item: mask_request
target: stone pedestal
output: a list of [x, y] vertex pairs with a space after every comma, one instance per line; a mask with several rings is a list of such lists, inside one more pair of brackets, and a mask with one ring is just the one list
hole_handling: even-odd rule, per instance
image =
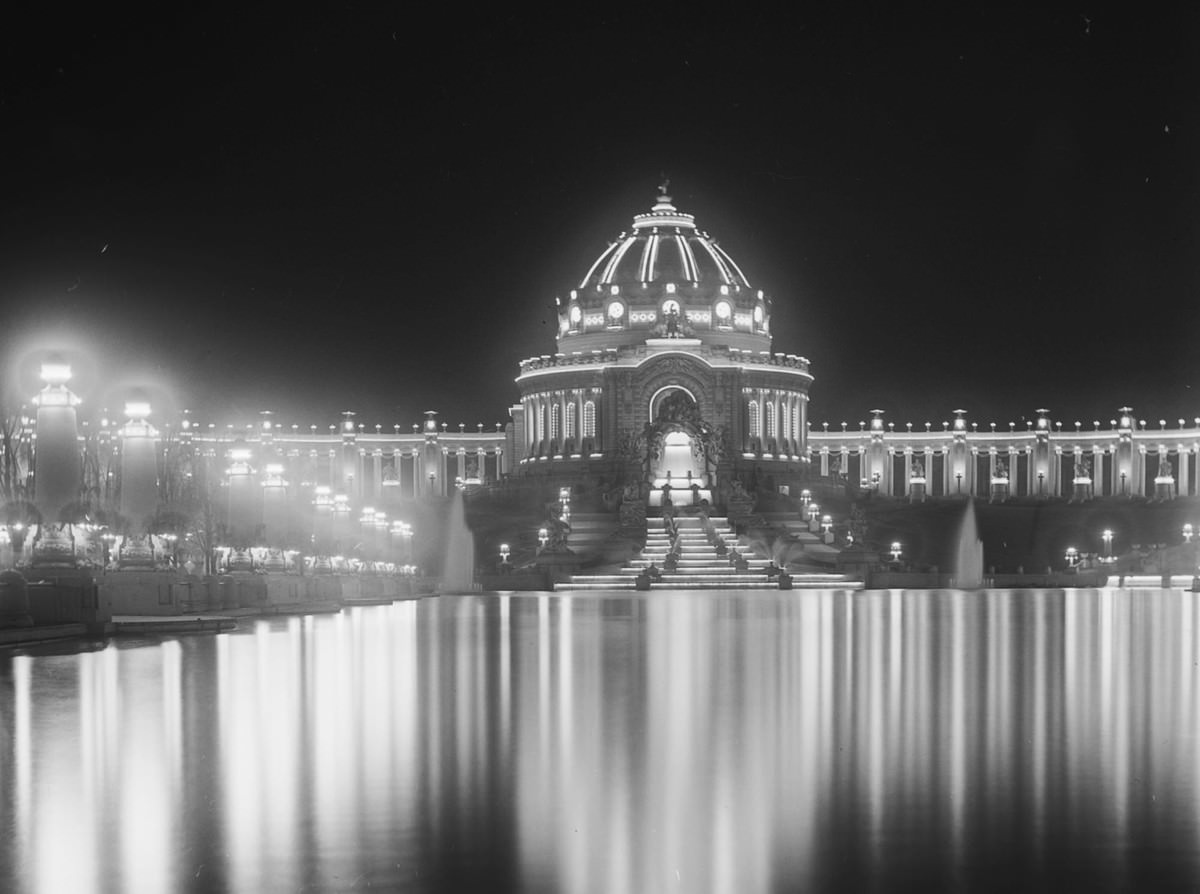
[[910, 480], [909, 499], [910, 502], [924, 502], [927, 495], [927, 482], [922, 478], [921, 480]]
[[1155, 478], [1154, 493], [1155, 499], [1162, 500], [1169, 500], [1174, 498], [1174, 483], [1174, 479], [1169, 479]]
[[991, 484], [991, 488], [990, 497], [991, 501], [1004, 501], [1008, 499], [1010, 491], [1010, 484], [1007, 479], [999, 480], [992, 479]]
[[117, 559], [117, 567], [122, 570], [153, 570], [156, 563], [152, 542], [149, 535], [131, 535], [125, 537], [119, 547]]
[[39, 568], [76, 568], [74, 539], [68, 525], [46, 524], [40, 525], [32, 545], [32, 565]]

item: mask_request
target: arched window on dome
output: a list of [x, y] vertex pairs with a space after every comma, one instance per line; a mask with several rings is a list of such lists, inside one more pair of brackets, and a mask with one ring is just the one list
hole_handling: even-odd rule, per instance
[[560, 428], [559, 423], [559, 417], [560, 409], [557, 402], [553, 402], [548, 406], [549, 414], [549, 424], [550, 438], [554, 445], [554, 449], [558, 450], [558, 441]]
[[595, 438], [595, 405], [593, 401], [589, 400], [583, 404], [582, 435], [583, 438]]
[[785, 443], [789, 441], [792, 437], [792, 418], [786, 402], [781, 402], [781, 412], [782, 438]]
[[761, 427], [760, 408], [757, 400], [751, 400], [748, 405], [749, 429], [751, 437], [761, 437]]
[[537, 409], [536, 416], [536, 441], [541, 442], [546, 438], [545, 429], [545, 414], [543, 408], [540, 404], [542, 402], [538, 401], [534, 403]]
[[777, 420], [776, 407], [775, 403], [768, 400], [765, 404], [766, 428], [766, 437], [769, 442], [774, 442], [777, 437]]
[[570, 401], [564, 408], [564, 439], [574, 439], [576, 434], [576, 407], [574, 403]]

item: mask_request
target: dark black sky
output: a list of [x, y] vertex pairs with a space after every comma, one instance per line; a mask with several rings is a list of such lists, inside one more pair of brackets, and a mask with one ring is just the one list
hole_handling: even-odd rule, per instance
[[675, 197], [775, 299], [775, 347], [813, 360], [813, 420], [856, 421], [877, 405], [899, 422], [945, 419], [960, 404], [977, 420], [1006, 422], [1045, 404], [1064, 420], [1107, 418], [1125, 401], [1151, 419], [1199, 416], [1200, 72], [1194, 47], [1200, 13], [1018, 13], [966, 3], [953, 15], [847, 12], [716, 18], [680, 7], [520, 18], [454, 9], [434, 19], [349, 5], [288, 17], [118, 19], [111, 13], [3, 30], [0, 111], [6, 161], [0, 187], [0, 334], [8, 394], [31, 395], [31, 359], [54, 347], [70, 352], [88, 407], [118, 402], [133, 384], [220, 422], [251, 421], [260, 409], [276, 409], [282, 422], [328, 424], [340, 409], [357, 409], [361, 422], [408, 425], [433, 407], [451, 424], [504, 421], [519, 358], [553, 351], [553, 306], [634, 214], [647, 209], [664, 170]]

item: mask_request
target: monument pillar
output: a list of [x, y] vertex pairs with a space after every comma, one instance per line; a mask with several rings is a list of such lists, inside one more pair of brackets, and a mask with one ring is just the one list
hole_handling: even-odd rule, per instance
[[41, 377], [46, 386], [32, 399], [36, 407], [36, 445], [34, 453], [36, 467], [34, 501], [41, 518], [32, 546], [32, 561], [34, 565], [75, 567], [75, 544], [70, 525], [59, 522], [63, 509], [79, 499], [82, 481], [82, 457], [79, 444], [76, 406], [81, 400], [65, 386], [72, 376], [69, 364], [47, 363], [41, 366]]
[[82, 459], [78, 440], [77, 407], [81, 400], [65, 386], [72, 376], [70, 366], [62, 363], [46, 363], [41, 366], [41, 377], [46, 386], [32, 399], [36, 407], [36, 453], [35, 503], [45, 524], [56, 524], [63, 508], [78, 500], [82, 481]]
[[268, 463], [265, 468], [265, 476], [262, 484], [263, 504], [263, 524], [266, 545], [277, 548], [283, 548], [287, 537], [288, 519], [287, 490], [288, 483], [284, 476], [284, 465], [279, 463]]
[[158, 433], [146, 420], [152, 410], [148, 402], [132, 401], [125, 404], [126, 423], [121, 430], [121, 483], [119, 511], [132, 525], [135, 532], [144, 533], [158, 506], [158, 465], [157, 461]]
[[231, 464], [228, 471], [228, 516], [230, 541], [237, 546], [249, 546], [254, 544], [261, 520], [260, 488], [256, 487], [255, 472], [251, 465], [252, 450], [243, 442], [229, 450]]

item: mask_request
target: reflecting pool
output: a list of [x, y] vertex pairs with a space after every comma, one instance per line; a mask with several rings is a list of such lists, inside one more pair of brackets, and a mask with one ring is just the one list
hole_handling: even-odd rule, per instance
[[520, 891], [617, 892], [1185, 890], [1200, 886], [1200, 654], [1196, 595], [1174, 591], [865, 591], [464, 596], [352, 609], [337, 615], [259, 621], [231, 634], [120, 642], [92, 651], [33, 650], [0, 656], [0, 891]]

